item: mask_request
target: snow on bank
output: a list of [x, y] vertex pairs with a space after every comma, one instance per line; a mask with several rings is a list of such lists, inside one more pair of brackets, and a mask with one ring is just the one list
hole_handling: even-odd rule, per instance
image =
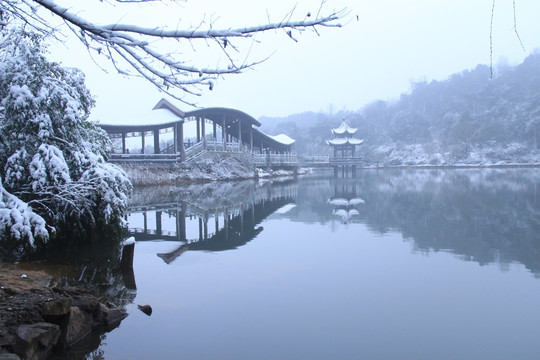
[[121, 164], [121, 166], [126, 172], [128, 177], [135, 186], [180, 183], [187, 183], [217, 181], [282, 177], [292, 177], [296, 175], [305, 173], [308, 170], [300, 170], [296, 171], [279, 169], [274, 171], [273, 170], [256, 168], [249, 161], [233, 156], [219, 156], [205, 159], [197, 163], [177, 164]]
[[519, 143], [513, 143], [504, 145], [494, 143], [487, 147], [483, 147], [472, 145], [463, 144], [444, 151], [438, 151], [428, 145], [416, 144], [399, 146], [394, 144], [376, 147], [367, 151], [364, 156], [369, 167], [423, 166], [464, 166], [473, 167], [477, 166], [481, 167], [521, 165], [540, 165], [540, 152], [536, 150], [532, 150]]

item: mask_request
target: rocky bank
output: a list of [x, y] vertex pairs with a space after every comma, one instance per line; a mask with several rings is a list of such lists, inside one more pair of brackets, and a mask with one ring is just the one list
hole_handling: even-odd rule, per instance
[[21, 271], [15, 265], [0, 263], [0, 358], [18, 359], [47, 359], [52, 357], [56, 359], [65, 358], [66, 351], [89, 335], [93, 330], [102, 332], [109, 331], [116, 327], [127, 314], [124, 308], [108, 302], [103, 302], [83, 287], [47, 287], [50, 277], [43, 272], [35, 271]]

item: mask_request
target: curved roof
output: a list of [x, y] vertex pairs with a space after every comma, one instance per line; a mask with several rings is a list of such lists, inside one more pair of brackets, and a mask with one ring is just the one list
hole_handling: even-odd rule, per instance
[[341, 135], [345, 134], [352, 135], [356, 133], [358, 129], [349, 127], [347, 123], [344, 120], [341, 125], [338, 128], [334, 129], [331, 130], [334, 135]]
[[274, 136], [269, 135], [256, 128], [253, 128], [253, 142], [255, 146], [259, 146], [262, 142], [262, 147], [271, 147], [283, 150], [290, 150], [291, 145], [296, 141], [286, 135], [282, 134]]
[[109, 133], [135, 132], [149, 131], [166, 128], [173, 127], [176, 123], [184, 121], [182, 119], [166, 123], [139, 125], [109, 124], [100, 124], [102, 123], [96, 124], [101, 128]]
[[333, 211], [333, 215], [334, 215], [338, 216], [342, 218], [342, 221], [346, 223], [352, 216], [359, 215], [359, 211], [355, 209], [351, 209], [347, 210], [343, 209], [338, 209]]
[[223, 117], [231, 119], [238, 119], [247, 120], [252, 125], [259, 126], [262, 124], [251, 116], [239, 110], [227, 108], [219, 107], [213, 107], [211, 108], [205, 108], [187, 112], [185, 113], [184, 117], [198, 116], [206, 118], [214, 121], [218, 123], [222, 121]]
[[277, 143], [288, 146], [292, 145], [296, 140], [291, 138], [288, 136], [284, 134], [272, 135], [267, 134], [258, 129], [253, 129], [253, 130], [258, 132], [262, 136], [266, 137], [270, 140], [272, 140]]
[[327, 144], [330, 145], [355, 145], [359, 145], [363, 143], [364, 141], [363, 139], [349, 138], [334, 138], [336, 139], [327, 140]]
[[235, 136], [242, 138], [242, 142], [246, 143], [252, 133], [255, 146], [267, 147], [289, 152], [291, 145], [296, 141], [285, 134], [272, 136], [264, 133], [254, 127], [259, 127], [261, 123], [249, 115], [239, 110], [220, 107], [204, 108], [186, 112], [181, 110], [165, 99], [161, 99], [154, 107], [153, 110], [166, 110], [169, 114], [169, 118], [176, 119], [172, 121], [158, 124], [134, 125], [119, 125], [97, 124], [109, 133], [126, 133], [148, 131], [172, 127], [177, 123], [186, 122], [188, 118], [199, 117], [210, 120], [219, 125], [222, 125], [224, 120], [227, 132]]
[[329, 201], [330, 204], [336, 206], [354, 206], [358, 205], [363, 204], [365, 203], [363, 199], [359, 198], [346, 199], [344, 198], [334, 198]]

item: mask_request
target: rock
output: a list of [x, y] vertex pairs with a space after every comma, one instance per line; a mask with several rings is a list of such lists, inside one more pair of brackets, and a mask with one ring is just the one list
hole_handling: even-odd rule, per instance
[[99, 304], [99, 300], [94, 296], [90, 295], [85, 295], [87, 296], [78, 296], [74, 298], [72, 302], [72, 306], [76, 306], [82, 310], [86, 312], [92, 313], [97, 309]]
[[149, 305], [137, 305], [139, 310], [140, 310], [144, 313], [149, 316], [151, 316], [152, 312], [152, 307]]
[[0, 360], [21, 360], [19, 356], [15, 354], [11, 353], [3, 353], [5, 354], [0, 354]]
[[70, 312], [72, 303], [72, 299], [68, 297], [63, 297], [65, 298], [52, 299], [45, 302], [43, 307], [42, 314], [44, 317], [57, 316], [62, 316], [66, 315]]
[[103, 324], [107, 327], [114, 326], [122, 320], [127, 316], [127, 311], [119, 307], [115, 308], [109, 308], [103, 304], [100, 304], [98, 308], [95, 313], [94, 319], [99, 323]]
[[14, 347], [15, 353], [24, 359], [46, 359], [54, 346], [58, 341], [61, 333], [60, 328], [58, 325], [43, 322], [40, 323], [20, 325], [17, 329], [16, 342]]
[[76, 306], [72, 306], [66, 333], [66, 339], [65, 339], [67, 346], [71, 346], [78, 342], [86, 336], [91, 332], [92, 328], [93, 321], [92, 314], [85, 311]]

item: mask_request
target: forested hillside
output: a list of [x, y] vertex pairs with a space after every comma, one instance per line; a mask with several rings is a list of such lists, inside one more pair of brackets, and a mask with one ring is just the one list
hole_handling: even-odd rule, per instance
[[338, 126], [343, 117], [352, 127], [358, 127], [358, 137], [366, 139], [360, 150], [367, 163], [374, 165], [436, 165], [536, 163], [540, 162], [539, 152], [540, 140], [540, 50], [517, 66], [503, 68], [491, 79], [489, 68], [484, 65], [453, 75], [443, 81], [419, 82], [412, 84], [411, 91], [393, 102], [377, 101], [356, 112], [343, 112], [331, 115], [325, 114], [306, 113], [283, 119], [263, 119], [262, 123], [273, 124], [267, 127], [268, 131], [286, 133], [297, 140], [297, 151], [301, 154], [328, 153], [330, 148], [324, 142], [331, 137], [330, 128]]

